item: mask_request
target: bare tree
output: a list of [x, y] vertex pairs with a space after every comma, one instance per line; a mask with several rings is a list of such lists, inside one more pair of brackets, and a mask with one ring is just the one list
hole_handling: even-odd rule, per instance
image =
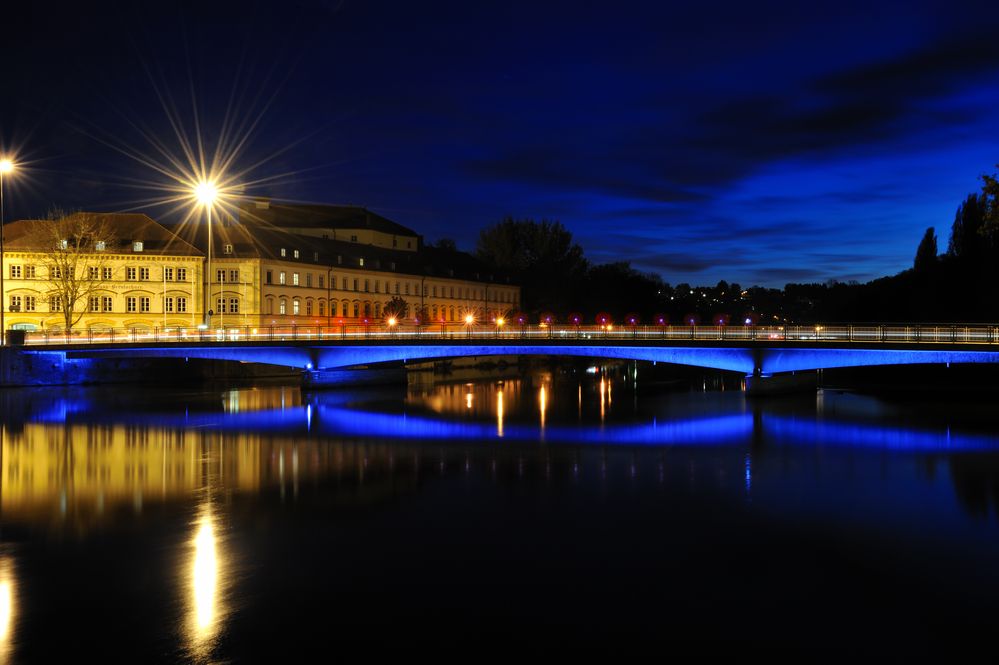
[[70, 331], [88, 310], [90, 298], [104, 288], [110, 279], [113, 255], [118, 248], [114, 231], [106, 215], [79, 212], [67, 215], [60, 212], [50, 214], [49, 219], [35, 221], [28, 232], [29, 244], [45, 255], [41, 263], [46, 274], [38, 276], [46, 280], [43, 297], [51, 312], [59, 312], [62, 316], [65, 330]]

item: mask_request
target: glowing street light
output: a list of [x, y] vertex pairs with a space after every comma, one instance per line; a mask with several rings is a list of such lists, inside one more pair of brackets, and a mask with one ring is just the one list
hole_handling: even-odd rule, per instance
[[3, 197], [4, 185], [4, 175], [12, 173], [15, 169], [15, 164], [12, 159], [5, 157], [0, 159], [0, 346], [5, 345], [6, 328], [4, 314], [7, 304], [2, 301], [5, 296], [3, 282], [5, 269], [3, 263], [4, 253], [3, 240], [4, 236], [3, 232], [4, 218], [4, 201]]
[[204, 324], [206, 328], [210, 327], [212, 314], [211, 305], [211, 284], [212, 234], [211, 213], [214, 204], [218, 197], [218, 189], [214, 182], [207, 180], [194, 184], [192, 193], [196, 201], [205, 208], [207, 219], [207, 233], [208, 237], [207, 250], [207, 260], [205, 296]]
[[475, 322], [475, 316], [471, 313], [467, 313], [464, 318], [464, 321], [466, 328], [467, 337], [471, 338], [472, 326]]

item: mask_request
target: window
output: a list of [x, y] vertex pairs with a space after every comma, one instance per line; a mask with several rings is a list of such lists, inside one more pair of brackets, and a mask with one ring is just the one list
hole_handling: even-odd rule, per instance
[[365, 279], [364, 282], [364, 291], [369, 293], [370, 289], [369, 280]]
[[229, 302], [229, 309], [230, 313], [237, 314], [239, 313], [239, 298], [231, 298]]
[[21, 311], [21, 307], [22, 301], [21, 296], [16, 296], [12, 295], [10, 298], [9, 310], [13, 312], [17, 312]]
[[239, 270], [229, 270], [228, 281], [231, 283], [239, 283], [240, 279]]
[[36, 267], [33, 265], [25, 266], [25, 278], [30, 279], [34, 279], [36, 276]]
[[143, 267], [139, 269], [139, 279], [141, 280], [148, 281], [150, 277], [150, 269], [147, 267]]
[[133, 244], [133, 251], [135, 252], [139, 252], [143, 251], [143, 241], [134, 241]]
[[282, 299], [279, 302], [279, 314], [281, 315], [285, 315], [287, 307], [286, 300]]
[[325, 303], [323, 300], [319, 300], [321, 301], [318, 301], [318, 315], [320, 316], [324, 316], [325, 312]]
[[177, 297], [177, 312], [182, 313], [187, 311], [187, 297]]
[[409, 240], [407, 240], [407, 249], [410, 249], [411, 247], [411, 241]]
[[358, 236], [352, 234], [350, 237], [350, 241], [355, 243], [358, 242]]
[[348, 280], [345, 276], [342, 280], [342, 289], [344, 290], [348, 290]]
[[437, 288], [438, 287], [434, 286], [432, 288], [432, 293], [433, 297], [436, 297], [437, 295]]
[[102, 311], [109, 312], [113, 311], [113, 301], [112, 297], [108, 296], [103, 296], [101, 299]]
[[126, 312], [133, 313], [137, 311], [137, 297], [126, 297]]
[[296, 250], [293, 250], [293, 258], [298, 259], [300, 256], [299, 250], [298, 249], [294, 249]]
[[362, 257], [360, 258], [359, 259], [359, 265], [360, 267], [364, 267], [364, 258]]
[[312, 315], [312, 307], [313, 303], [312, 300], [307, 300], [306, 303], [306, 309], [305, 313], [307, 317]]
[[338, 265], [342, 265], [342, 255], [337, 255], [337, 263]]
[[404, 290], [406, 295], [410, 295], [410, 285], [409, 283], [405, 283], [404, 286]]
[[319, 253], [317, 252], [313, 252], [313, 261], [318, 263], [319, 259]]
[[147, 314], [150, 310], [150, 303], [151, 299], [148, 297], [140, 297], [140, 311]]
[[449, 296], [450, 298], [454, 298], [454, 288], [453, 286], [449, 288]]
[[395, 282], [395, 293], [397, 296], [400, 292], [400, 284], [399, 282]]
[[299, 274], [298, 272], [294, 272], [293, 274], [292, 272], [292, 285], [297, 286], [299, 286]]
[[137, 269], [134, 267], [126, 267], [126, 279], [132, 281], [136, 280], [137, 276]]
[[359, 303], [355, 302], [354, 304], [353, 302], [353, 315], [355, 318], [359, 317], [360, 311], [360, 307]]
[[293, 315], [298, 315], [300, 312], [300, 302], [297, 298], [295, 299], [294, 299], [292, 303], [293, 309]]
[[265, 283], [268, 284], [272, 284], [273, 282], [272, 280], [273, 276], [272, 271], [268, 270], [265, 275]]
[[374, 289], [375, 293], [379, 293], [380, 291], [380, 282], [377, 280], [375, 280], [374, 285]]
[[62, 239], [59, 244], [59, 248], [63, 250], [68, 249], [68, 240], [64, 239]]
[[[321, 274], [318, 277], [318, 287], [321, 288], [325, 288], [325, 276]], [[332, 277], [331, 279], [331, 285], [334, 283]]]
[[226, 313], [226, 298], [222, 297], [218, 297], [216, 305], [216, 313], [221, 314]]
[[286, 274], [284, 271], [280, 271], [279, 274], [279, 284], [283, 285], [286, 284]]
[[100, 297], [90, 297], [88, 301], [88, 310], [91, 312], [98, 312], [100, 307]]
[[169, 267], [164, 267], [164, 281], [173, 281], [174, 275], [174, 269]]
[[228, 255], [233, 253], [233, 245], [231, 244], [225, 244], [223, 249], [223, 253]]
[[88, 278], [91, 280], [95, 280], [99, 279], [100, 272], [98, 267], [94, 266], [90, 266], [88, 269]]
[[174, 297], [166, 297], [164, 300], [164, 311], [171, 314], [174, 310]]
[[348, 316], [348, 309], [349, 305], [345, 300], [342, 304], [342, 306], [341, 310], [342, 314], [341, 315], [345, 317]]
[[186, 281], [187, 268], [177, 268], [177, 281]]
[[394, 235], [392, 238], [392, 247], [395, 248], [397, 247], [397, 239]]
[[[24, 310], [28, 312], [36, 311], [36, 296], [24, 296]], [[61, 311], [61, 299], [58, 297], [53, 297], [52, 300], [53, 306], [58, 308], [51, 311]]]
[[10, 265], [10, 278], [17, 279], [21, 278], [22, 274], [22, 266], [18, 265]]
[[359, 288], [359, 280], [355, 278], [353, 281], [353, 290], [358, 292]]
[[50, 271], [50, 279], [62, 279], [62, 268], [59, 266], [54, 266]]
[[280, 251], [280, 256], [282, 257], [286, 257], [286, 250], [285, 248], [281, 248]]
[[225, 281], [225, 270], [217, 270], [216, 273], [216, 282], [219, 283], [224, 283]]
[[103, 267], [102, 270], [102, 280], [112, 280], [112, 267]]
[[312, 273], [306, 273], [305, 277], [306, 281], [306, 287], [312, 287]]

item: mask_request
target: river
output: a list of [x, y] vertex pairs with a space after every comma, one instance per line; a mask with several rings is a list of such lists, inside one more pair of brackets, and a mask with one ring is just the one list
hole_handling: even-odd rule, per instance
[[195, 390], [122, 387], [11, 389], [0, 392], [2, 451], [0, 498], [0, 661], [37, 662], [84, 658], [202, 662], [293, 659], [358, 651], [468, 648], [471, 655], [522, 642], [626, 644], [649, 640], [750, 640], [781, 646], [851, 646], [870, 638], [913, 645], [954, 636], [983, 637], [991, 632], [999, 602], [999, 417], [989, 396], [888, 399], [829, 390], [788, 398], [750, 401], [738, 390], [681, 389], [645, 384], [632, 368], [610, 372], [539, 371], [503, 379], [425, 380], [395, 389], [306, 393], [291, 386]]

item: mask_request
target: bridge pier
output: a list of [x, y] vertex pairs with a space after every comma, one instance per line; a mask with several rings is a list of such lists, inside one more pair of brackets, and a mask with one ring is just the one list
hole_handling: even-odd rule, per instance
[[813, 392], [818, 388], [817, 373], [813, 371], [804, 371], [771, 375], [754, 371], [754, 374], [746, 376], [745, 381], [746, 396], [758, 397], [796, 393]]

